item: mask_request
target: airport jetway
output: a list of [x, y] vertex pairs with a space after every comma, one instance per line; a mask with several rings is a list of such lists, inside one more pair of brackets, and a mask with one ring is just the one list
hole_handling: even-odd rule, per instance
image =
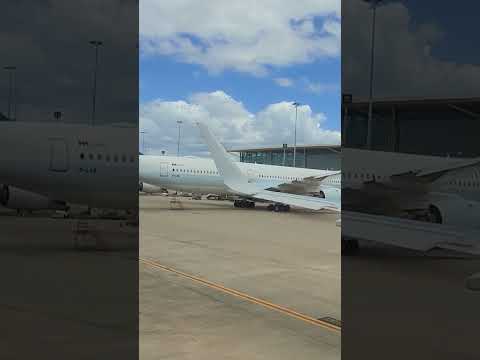
[[480, 255], [480, 230], [472, 229], [468, 229], [440, 224], [417, 221], [348, 211], [342, 211], [342, 249], [348, 250], [347, 252], [358, 249], [358, 241], [369, 241], [376, 242], [398, 247], [406, 248], [427, 253], [436, 250], [444, 250], [448, 252], [453, 252], [461, 254]]

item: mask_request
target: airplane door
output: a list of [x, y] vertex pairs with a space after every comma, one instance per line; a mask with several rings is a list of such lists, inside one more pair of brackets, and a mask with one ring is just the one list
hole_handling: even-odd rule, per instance
[[68, 148], [67, 144], [64, 139], [49, 139], [50, 153], [50, 157], [49, 170], [56, 172], [64, 172], [68, 171]]
[[169, 175], [169, 163], [160, 163], [160, 177], [168, 177]]

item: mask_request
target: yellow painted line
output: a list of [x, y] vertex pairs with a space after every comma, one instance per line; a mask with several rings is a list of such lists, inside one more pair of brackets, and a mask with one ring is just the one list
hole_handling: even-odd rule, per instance
[[219, 284], [214, 283], [196, 276], [185, 273], [167, 266], [162, 265], [155, 261], [148, 259], [140, 258], [139, 261], [152, 267], [162, 270], [170, 272], [189, 279], [206, 286], [240, 298], [276, 311], [314, 325], [318, 326], [337, 332], [341, 332], [341, 327], [322, 320], [317, 319], [290, 309], [270, 302], [265, 300], [254, 297], [236, 290], [228, 288]]

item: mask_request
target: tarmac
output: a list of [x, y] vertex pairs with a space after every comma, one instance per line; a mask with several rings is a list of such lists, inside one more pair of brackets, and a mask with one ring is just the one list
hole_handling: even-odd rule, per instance
[[80, 251], [76, 248], [72, 231], [76, 226], [76, 220], [52, 218], [41, 212], [22, 217], [0, 208], [0, 280], [3, 289], [0, 296], [0, 317], [2, 321], [0, 328], [0, 359], [54, 358], [71, 359], [113, 358], [117, 359], [134, 358], [138, 355], [138, 271], [136, 245], [138, 241], [138, 228], [125, 225], [125, 221], [92, 220], [92, 225], [102, 232], [101, 239], [108, 245], [123, 245], [114, 251]]
[[263, 204], [254, 209], [237, 209], [227, 201], [181, 199], [181, 203], [172, 205], [169, 197], [150, 195], [140, 196], [140, 356], [142, 360], [157, 359], [341, 359], [341, 325], [340, 228], [335, 225], [337, 214], [304, 211], [295, 209], [288, 213], [268, 212]]

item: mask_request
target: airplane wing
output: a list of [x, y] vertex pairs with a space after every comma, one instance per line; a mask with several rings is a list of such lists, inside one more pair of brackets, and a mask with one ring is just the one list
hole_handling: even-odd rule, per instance
[[448, 165], [440, 167], [431, 168], [427, 168], [409, 171], [409, 172], [392, 175], [392, 180], [408, 181], [415, 182], [419, 184], [428, 184], [453, 171], [459, 170], [479, 165], [480, 163], [480, 158], [475, 158], [473, 159], [462, 159], [458, 161], [458, 163]]
[[457, 253], [475, 255], [480, 255], [480, 245], [478, 241], [480, 234], [479, 230], [450, 226], [443, 224], [438, 224], [364, 213], [345, 211], [342, 214], [342, 222], [347, 225], [342, 228], [342, 237], [376, 242], [398, 247], [410, 249], [423, 252], [430, 252], [438, 249]]
[[360, 198], [368, 193], [369, 195], [376, 194], [372, 201], [377, 203], [383, 196], [383, 200], [387, 200], [390, 204], [400, 208], [420, 206], [418, 204], [423, 204], [428, 197], [431, 184], [442, 177], [450, 173], [464, 169], [480, 165], [480, 158], [475, 158], [471, 159], [458, 159], [445, 165], [437, 165], [433, 167], [425, 167], [411, 170], [411, 171], [394, 174], [390, 176], [390, 182], [379, 182], [374, 178], [370, 180], [363, 182], [363, 189], [344, 188], [344, 191], [352, 194], [346, 198]]
[[318, 198], [312, 196], [308, 196], [286, 193], [277, 192], [265, 190], [263, 190], [251, 195], [253, 197], [264, 200], [281, 203], [313, 210], [322, 210], [322, 209], [335, 211], [338, 212], [340, 211], [339, 205], [333, 202], [325, 201], [324, 199]]
[[332, 171], [324, 175], [318, 176], [310, 176], [305, 178], [301, 180], [294, 180], [290, 182], [284, 182], [274, 186], [272, 188], [285, 192], [297, 194], [301, 194], [318, 192], [323, 180], [324, 180], [331, 176], [337, 175], [341, 172], [338, 171]]
[[225, 149], [213, 135], [208, 127], [202, 123], [198, 123], [201, 134], [207, 145], [219, 171], [223, 177], [225, 185], [231, 190], [236, 193], [254, 198], [296, 206], [313, 210], [328, 209], [339, 211], [340, 205], [318, 198], [308, 196], [272, 191], [267, 190], [261, 187], [254, 181], [247, 178], [229, 156]]

